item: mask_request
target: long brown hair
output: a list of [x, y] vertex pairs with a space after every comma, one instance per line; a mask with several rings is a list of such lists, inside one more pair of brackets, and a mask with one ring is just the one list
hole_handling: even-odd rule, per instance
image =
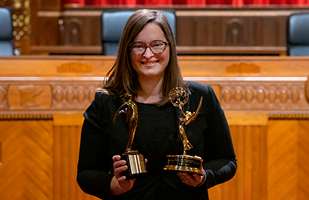
[[130, 17], [126, 23], [122, 36], [120, 40], [118, 50], [118, 54], [115, 62], [111, 70], [107, 73], [106, 77], [108, 77], [104, 84], [102, 88], [107, 90], [110, 95], [114, 95], [122, 97], [126, 93], [130, 93], [135, 97], [139, 84], [137, 75], [131, 64], [130, 57], [130, 51], [129, 46], [134, 40], [141, 30], [149, 23], [154, 23], [158, 25], [162, 30], [166, 39], [169, 43], [170, 49], [170, 59], [168, 65], [165, 70], [164, 78], [163, 83], [161, 90], [163, 96], [161, 101], [156, 103], [159, 105], [163, 105], [169, 101], [169, 91], [176, 87], [182, 87], [188, 92], [188, 88], [183, 80], [178, 63], [176, 50], [176, 46], [175, 39], [170, 26], [167, 19], [163, 14], [163, 13], [157, 10], [142, 9], [137, 11]]

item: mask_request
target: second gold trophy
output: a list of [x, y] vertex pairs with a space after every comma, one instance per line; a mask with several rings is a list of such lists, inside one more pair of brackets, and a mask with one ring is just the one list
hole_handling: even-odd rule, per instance
[[187, 92], [182, 88], [178, 87], [170, 91], [169, 95], [170, 101], [175, 107], [178, 107], [182, 115], [179, 119], [179, 123], [178, 125], [180, 137], [182, 141], [183, 145], [183, 155], [167, 155], [166, 162], [166, 166], [165, 164], [164, 170], [179, 171], [191, 173], [195, 173], [203, 176], [203, 170], [202, 166], [203, 160], [200, 156], [195, 156], [187, 155], [186, 151], [192, 149], [193, 145], [189, 141], [186, 134], [185, 130], [183, 126], [188, 124], [196, 118], [198, 114], [202, 104], [202, 96], [198, 106], [195, 112], [191, 113], [190, 111], [183, 112], [182, 106], [186, 104], [189, 98]]

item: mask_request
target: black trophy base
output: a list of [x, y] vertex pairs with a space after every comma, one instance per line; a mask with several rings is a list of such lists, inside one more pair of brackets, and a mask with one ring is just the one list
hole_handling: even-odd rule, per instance
[[122, 172], [121, 175], [126, 176], [126, 179], [134, 179], [138, 177], [147, 173], [145, 161], [145, 157], [136, 150], [131, 150], [133, 151], [123, 153], [122, 155], [122, 159], [125, 160], [126, 160], [128, 168], [127, 170]]
[[166, 166], [163, 168], [164, 170], [177, 171], [192, 173], [198, 174], [199, 175], [203, 175], [203, 169], [202, 167], [203, 159], [197, 156], [183, 155], [167, 155]]

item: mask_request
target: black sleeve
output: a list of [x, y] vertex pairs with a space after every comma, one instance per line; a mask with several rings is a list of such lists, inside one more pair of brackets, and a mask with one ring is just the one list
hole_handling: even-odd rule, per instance
[[228, 124], [223, 110], [220, 105], [218, 100], [211, 86], [205, 86], [204, 89], [204, 98], [206, 98], [206, 104], [208, 124], [207, 132], [205, 133], [204, 150], [204, 161], [205, 161], [203, 166], [207, 176], [206, 181], [204, 185], [207, 189], [216, 185], [222, 183], [231, 179], [235, 175], [237, 167], [236, 158], [233, 146]]
[[80, 187], [84, 192], [106, 200], [107, 199], [111, 199], [110, 184], [111, 180], [114, 175], [109, 172], [112, 161], [108, 153], [108, 138], [104, 134], [104, 129], [106, 125], [106, 117], [104, 117], [104, 104], [106, 99], [106, 95], [98, 93], [96, 93], [95, 98], [84, 114], [85, 119], [82, 127], [80, 148], [79, 157], [77, 177], [77, 181]]

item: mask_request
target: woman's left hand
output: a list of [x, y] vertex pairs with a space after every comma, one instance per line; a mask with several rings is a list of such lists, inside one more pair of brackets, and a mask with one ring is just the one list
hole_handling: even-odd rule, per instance
[[202, 176], [195, 174], [188, 173], [186, 172], [179, 172], [176, 174], [180, 177], [181, 181], [187, 185], [195, 187], [200, 184], [203, 180], [204, 176], [202, 174]]

